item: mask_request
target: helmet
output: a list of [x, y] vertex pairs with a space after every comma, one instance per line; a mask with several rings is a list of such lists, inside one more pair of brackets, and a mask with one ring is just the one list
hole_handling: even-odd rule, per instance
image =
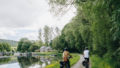
[[88, 47], [85, 47], [86, 50], [88, 50]]
[[68, 51], [68, 49], [66, 48], [64, 48], [64, 51]]

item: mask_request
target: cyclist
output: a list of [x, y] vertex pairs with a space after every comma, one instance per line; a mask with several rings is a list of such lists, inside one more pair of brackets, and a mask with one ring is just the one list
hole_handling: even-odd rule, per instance
[[83, 53], [83, 55], [85, 59], [85, 61], [86, 59], [89, 64], [89, 52], [88, 47], [86, 47]]
[[72, 57], [69, 52], [67, 48], [65, 48], [63, 54], [63, 58], [65, 65], [66, 68], [70, 68], [70, 63], [69, 59]]

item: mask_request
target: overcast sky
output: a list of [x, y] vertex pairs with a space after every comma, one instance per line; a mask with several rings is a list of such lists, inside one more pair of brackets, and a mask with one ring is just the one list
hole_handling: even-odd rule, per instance
[[75, 14], [74, 15], [75, 9], [76, 8], [71, 8], [65, 15], [60, 18], [59, 16], [59, 18], [55, 16], [51, 13], [49, 12], [50, 8], [46, 1], [44, 0], [0, 0], [0, 39], [1, 39], [17, 40], [17, 42], [20, 38], [25, 37], [29, 38], [31, 40], [37, 40], [38, 34], [38, 32], [39, 28], [43, 28], [46, 25], [54, 27], [56, 27], [56, 26], [60, 28], [61, 29], [70, 21]]

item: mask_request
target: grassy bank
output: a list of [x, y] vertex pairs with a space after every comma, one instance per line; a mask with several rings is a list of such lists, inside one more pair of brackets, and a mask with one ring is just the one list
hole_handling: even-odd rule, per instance
[[[71, 54], [73, 58], [70, 59], [70, 64], [71, 66], [75, 64], [80, 58], [79, 54]], [[60, 66], [59, 61], [53, 61], [52, 64], [49, 65], [44, 68], [59, 68]]]
[[44, 55], [42, 56], [51, 55], [56, 55], [60, 56], [61, 54], [62, 53], [54, 52], [34, 52], [38, 55], [42, 55], [40, 56]]
[[91, 56], [91, 63], [92, 67], [90, 68], [113, 68], [109, 63], [109, 62], [108, 58], [101, 58], [97, 56]]

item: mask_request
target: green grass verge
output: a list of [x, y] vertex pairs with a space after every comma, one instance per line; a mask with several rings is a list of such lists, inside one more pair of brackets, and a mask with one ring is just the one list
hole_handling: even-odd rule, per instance
[[[70, 59], [70, 64], [71, 66], [78, 62], [78, 61], [80, 58], [79, 54], [71, 54], [73, 58]], [[55, 61], [57, 62], [53, 61], [52, 64], [46, 66], [45, 68], [59, 68], [60, 66], [59, 61]]]
[[54, 52], [35, 52], [36, 54], [42, 56], [43, 54], [43, 56], [56, 54], [56, 55], [60, 55], [62, 53]]
[[92, 67], [90, 68], [112, 68], [108, 62], [107, 58], [105, 59], [106, 58], [101, 58], [97, 56], [93, 55], [95, 56], [91, 56], [90, 60], [91, 58], [91, 63]]

